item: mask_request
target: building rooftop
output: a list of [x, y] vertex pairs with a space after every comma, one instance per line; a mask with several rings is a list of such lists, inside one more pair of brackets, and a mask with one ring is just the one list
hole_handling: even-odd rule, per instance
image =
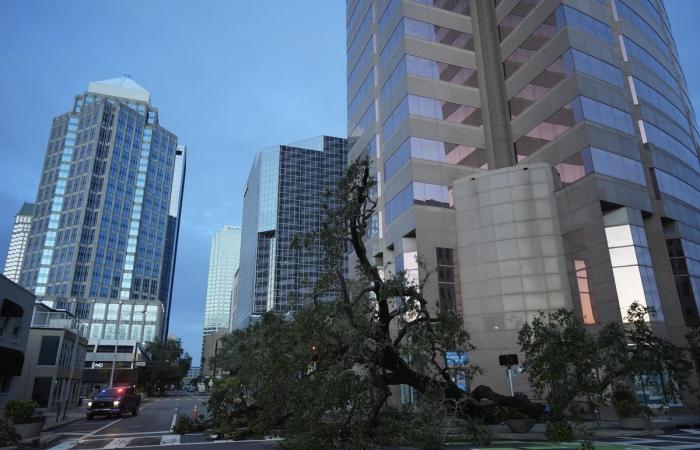
[[33, 216], [35, 208], [35, 204], [26, 202], [24, 202], [18, 213], [18, 215], [23, 216]]
[[126, 74], [119, 77], [98, 81], [91, 82], [88, 88], [88, 92], [109, 96], [135, 100], [143, 102], [150, 103], [150, 92], [133, 80], [130, 75]]

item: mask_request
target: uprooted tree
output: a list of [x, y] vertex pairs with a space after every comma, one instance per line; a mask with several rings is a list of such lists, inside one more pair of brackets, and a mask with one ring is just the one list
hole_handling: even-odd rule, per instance
[[[320, 446], [330, 448], [345, 442], [382, 442], [387, 433], [395, 437], [418, 440], [439, 435], [440, 421], [446, 411], [464, 418], [496, 419], [497, 405], [512, 406], [534, 417], [542, 413], [542, 408], [529, 402], [524, 396], [503, 397], [482, 386], [471, 392], [462, 391], [453, 381], [444, 364], [445, 352], [471, 350], [472, 346], [458, 314], [440, 309], [423, 296], [423, 287], [429, 275], [417, 280], [400, 271], [392, 274], [387, 266], [384, 273], [373, 263], [364, 243], [377, 204], [372, 197], [374, 183], [367, 159], [351, 163], [336, 190], [329, 194], [325, 220], [318, 234], [300, 239], [299, 246], [320, 245], [323, 250], [326, 270], [307, 297], [299, 297], [294, 320], [284, 320], [279, 315], [267, 314], [249, 328], [235, 332], [224, 339], [219, 358], [223, 367], [230, 370], [236, 381], [227, 383], [224, 393], [218, 392], [225, 402], [209, 402], [214, 416], [230, 424], [234, 417], [246, 416], [257, 431], [280, 429], [293, 430], [309, 449], [310, 436], [327, 438]], [[410, 386], [422, 396], [422, 408], [409, 414], [407, 410], [395, 410], [387, 407], [387, 398], [401, 385]], [[351, 280], [344, 260], [349, 249], [354, 266]], [[330, 296], [336, 301], [322, 301]]]

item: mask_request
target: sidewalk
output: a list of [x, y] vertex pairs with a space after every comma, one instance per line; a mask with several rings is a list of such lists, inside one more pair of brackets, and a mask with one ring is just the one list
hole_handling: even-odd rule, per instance
[[85, 418], [85, 406], [80, 406], [69, 409], [65, 414], [65, 419], [62, 410], [60, 416], [56, 421], [56, 411], [46, 411], [44, 414], [45, 422], [42, 433], [64, 425], [72, 423]]
[[[592, 423], [587, 426], [591, 431], [594, 437], [601, 438], [632, 437], [643, 436], [662, 435], [669, 429], [688, 427], [700, 427], [700, 417], [692, 415], [674, 415], [669, 418], [663, 417], [656, 418], [653, 422], [654, 426], [654, 430], [635, 430], [623, 429], [619, 427], [619, 422], [615, 421], [601, 421], [598, 426]], [[528, 441], [544, 441], [545, 424], [538, 423], [527, 433], [514, 433], [505, 425], [493, 425], [489, 427], [493, 434], [494, 439], [502, 439]], [[582, 437], [582, 433], [574, 427], [577, 437]]]

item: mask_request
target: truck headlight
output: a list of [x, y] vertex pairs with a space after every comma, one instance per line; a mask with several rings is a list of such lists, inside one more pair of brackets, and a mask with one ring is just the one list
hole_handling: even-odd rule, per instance
[[92, 401], [88, 401], [87, 404], [88, 408], [89, 408], [91, 407], [93, 403]]
[[113, 406], [117, 407], [118, 405], [119, 407], [120, 402], [119, 400], [115, 400], [114, 402], [113, 400]]

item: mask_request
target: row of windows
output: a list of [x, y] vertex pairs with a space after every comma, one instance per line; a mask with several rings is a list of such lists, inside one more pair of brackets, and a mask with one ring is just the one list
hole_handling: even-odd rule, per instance
[[438, 185], [419, 182], [412, 182], [386, 203], [385, 209], [387, 224], [391, 223], [402, 214], [414, 205], [424, 205], [448, 208], [453, 207], [452, 190], [447, 186]]
[[470, 12], [469, 0], [412, 0], [425, 5], [434, 7], [456, 13], [469, 16]]
[[657, 45], [659, 49], [662, 53], [666, 54], [668, 50], [668, 47], [663, 39], [652, 26], [651, 26], [631, 8], [626, 5], [623, 1], [618, 1], [616, 4], [619, 15], [637, 28]]
[[404, 17], [397, 26], [391, 37], [385, 45], [380, 55], [380, 60], [382, 67], [386, 67], [388, 62], [395, 52], [405, 36], [421, 39], [430, 42], [438, 43], [462, 49], [473, 51], [473, 37], [471, 34], [405, 17]]
[[629, 57], [638, 61], [650, 69], [670, 86], [674, 92], [678, 92], [678, 86], [676, 78], [673, 75], [664, 65], [640, 46], [626, 36], [623, 36], [623, 40], [626, 52]]
[[587, 97], [579, 96], [543, 121], [524, 136], [518, 139], [515, 143], [516, 156], [519, 161], [527, 157], [571, 128], [576, 124], [584, 120], [596, 123], [630, 135], [634, 135], [634, 129], [630, 113], [626, 112]]
[[603, 23], [566, 5], [561, 5], [509, 56], [504, 60], [504, 71], [507, 78], [517, 71], [521, 66], [527, 62], [560, 30], [567, 26], [593, 36], [609, 45], [614, 45], [612, 29]]
[[382, 133], [386, 142], [409, 115], [413, 115], [426, 118], [445, 121], [451, 123], [468, 125], [477, 127], [483, 124], [480, 108], [448, 102], [441, 101], [436, 99], [411, 95], [407, 95], [392, 113], [388, 116], [383, 125]]
[[156, 335], [156, 325], [143, 325], [145, 326], [135, 325], [131, 326], [131, 330], [129, 330], [129, 325], [122, 324], [117, 328], [117, 324], [105, 324], [93, 323], [90, 327], [89, 335], [90, 339], [131, 339], [146, 342], [150, 342], [154, 340]]
[[380, 96], [382, 105], [386, 105], [389, 99], [397, 90], [407, 75], [411, 75], [433, 79], [466, 86], [478, 87], [477, 74], [475, 70], [441, 62], [418, 57], [411, 55], [406, 55], [399, 63], [392, 73], [383, 85]]
[[391, 178], [412, 158], [441, 162], [485, 169], [488, 168], [486, 149], [466, 145], [454, 144], [428, 139], [413, 137], [409, 137], [387, 160], [384, 167], [385, 182]]
[[688, 120], [685, 114], [673, 103], [665, 96], [637, 78], [632, 78], [633, 82], [634, 90], [639, 99], [642, 99], [654, 107], [662, 111], [676, 122], [679, 126], [686, 128], [688, 123]]
[[376, 69], [372, 68], [361, 86], [348, 106], [347, 113], [348, 121], [352, 124], [358, 123], [360, 118], [358, 117], [361, 112], [359, 108], [368, 97], [373, 97], [374, 92], [374, 88], [376, 85]]
[[363, 48], [371, 28], [372, 22], [374, 19], [374, 8], [372, 7], [368, 9], [361, 25], [348, 49], [347, 58], [348, 66], [360, 48]]
[[623, 76], [620, 69], [599, 59], [575, 49], [568, 49], [556, 60], [535, 78], [509, 101], [511, 119], [519, 116], [522, 112], [548, 92], [569, 74], [575, 71], [584, 73], [621, 88], [623, 87]]
[[640, 185], [646, 185], [645, 173], [643, 165], [638, 161], [610, 152], [595, 147], [587, 148], [558, 164], [556, 164], [554, 168], [558, 176], [554, 180], [556, 189], [565, 187], [577, 181], [587, 175], [594, 172], [628, 181]]
[[700, 173], [700, 164], [696, 153], [662, 130], [647, 122], [642, 122], [643, 135], [642, 136], [643, 141], [657, 146], [686, 163], [698, 173]]
[[656, 181], [659, 191], [666, 194], [674, 197], [697, 208], [700, 208], [700, 192], [690, 185], [675, 177], [665, 172], [655, 168], [654, 172]]

